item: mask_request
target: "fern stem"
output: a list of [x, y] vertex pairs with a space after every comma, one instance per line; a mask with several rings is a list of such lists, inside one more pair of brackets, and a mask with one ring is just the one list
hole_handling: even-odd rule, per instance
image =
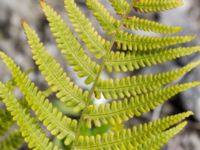
[[99, 69], [96, 77], [92, 86], [91, 90], [89, 92], [87, 100], [85, 109], [83, 109], [83, 110], [80, 117], [76, 132], [75, 139], [72, 145], [72, 150], [75, 150], [75, 145], [78, 140], [78, 138], [80, 134], [80, 125], [84, 122], [83, 117], [87, 107], [88, 106], [90, 101], [88, 100], [91, 99], [96, 87], [97, 83], [102, 72], [104, 68], [105, 64], [106, 58], [110, 52], [114, 44], [116, 36], [116, 33], [122, 28], [124, 20], [127, 18], [133, 6], [133, 1], [132, 1], [129, 6], [129, 8], [125, 14], [123, 15], [121, 20], [120, 23], [119, 27], [115, 30], [117, 31], [113, 33], [113, 38], [111, 39], [110, 46], [106, 53], [106, 54], [103, 58]]

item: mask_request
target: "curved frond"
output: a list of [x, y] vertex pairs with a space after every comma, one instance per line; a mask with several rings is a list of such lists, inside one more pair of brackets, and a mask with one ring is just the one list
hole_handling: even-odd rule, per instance
[[100, 58], [105, 55], [110, 45], [110, 42], [102, 38], [97, 32], [92, 25], [88, 18], [86, 18], [84, 14], [79, 9], [74, 1], [75, 0], [65, 0], [65, 7], [68, 14], [68, 16], [73, 26], [81, 39], [86, 45], [92, 53], [94, 53], [97, 58]]
[[34, 84], [28, 77], [27, 75], [22, 72], [18, 66], [14, 63], [12, 59], [2, 52], [0, 52], [0, 57], [7, 66], [11, 72], [14, 79], [17, 85], [20, 89], [24, 95], [26, 100], [27, 101], [29, 106], [33, 109], [40, 121], [43, 121], [43, 123], [51, 133], [57, 137], [59, 139], [64, 139], [65, 137], [65, 143], [66, 145], [70, 144], [75, 137], [74, 129], [75, 130], [77, 126], [77, 121], [71, 119], [66, 116], [65, 116], [55, 107], [49, 101], [43, 94]]
[[67, 106], [74, 108], [74, 110], [79, 111], [85, 108], [87, 100], [88, 92], [83, 92], [83, 90], [73, 83], [64, 71], [56, 61], [46, 52], [44, 47], [34, 30], [32, 30], [30, 26], [25, 22], [23, 22], [23, 27], [25, 31], [27, 38], [29, 44], [32, 50], [33, 56], [33, 58], [38, 66], [41, 72], [45, 77], [45, 78], [48, 83], [48, 84], [54, 92], [57, 92], [56, 96]]
[[116, 30], [120, 25], [120, 21], [113, 17], [106, 9], [98, 0], [86, 0], [86, 2], [87, 6], [91, 9], [94, 15], [97, 19], [104, 30], [108, 32], [108, 34], [111, 34], [115, 32]]
[[182, 43], [188, 42], [194, 39], [196, 37], [194, 36], [173, 36], [159, 37], [155, 37], [143, 35], [137, 35], [126, 32], [121, 31], [116, 33], [115, 41], [118, 49], [134, 51], [147, 51], [160, 48], [165, 47]]
[[129, 3], [128, 5], [127, 0], [109, 0], [114, 8], [117, 14], [122, 15], [126, 14], [127, 11], [129, 7]]
[[113, 98], [115, 99], [119, 97], [121, 98], [134, 96], [138, 95], [142, 93], [146, 93], [150, 91], [152, 91], [175, 80], [190, 71], [198, 65], [200, 64], [200, 60], [189, 64], [184, 67], [169, 72], [159, 73], [152, 75], [153, 74], [147, 75], [142, 75], [129, 77], [125, 77], [120, 79], [116, 78], [117, 79], [101, 80], [99, 81], [95, 90], [95, 97], [100, 98], [102, 93], [106, 99]]
[[109, 124], [113, 125], [122, 123], [122, 122], [134, 117], [135, 116], [139, 116], [153, 109], [175, 95], [183, 91], [196, 86], [200, 84], [200, 82], [192, 82], [190, 83], [182, 84], [178, 84], [165, 88], [157, 90], [156, 91], [147, 93], [143, 95], [139, 95], [132, 98], [118, 101], [114, 101], [110, 103], [104, 104], [98, 105], [100, 106], [94, 105], [92, 105], [88, 106], [83, 116], [84, 120], [87, 122], [87, 126], [90, 127], [93, 122], [96, 126], [100, 126], [103, 124]]
[[160, 150], [160, 147], [161, 149], [163, 145], [167, 143], [170, 139], [180, 132], [187, 124], [186, 120], [185, 122], [182, 123], [168, 130], [157, 135], [151, 139], [150, 139], [146, 141], [145, 142], [145, 143], [140, 145], [137, 149], [140, 150]]
[[22, 139], [20, 131], [16, 130], [16, 131], [11, 132], [7, 135], [5, 136], [3, 140], [0, 140], [0, 149], [3, 150], [15, 150], [19, 148], [22, 144], [23, 142], [23, 137]]
[[49, 22], [49, 25], [52, 32], [56, 40], [58, 47], [59, 49], [60, 47], [61, 52], [65, 57], [68, 61], [69, 65], [73, 66], [75, 71], [77, 72], [79, 77], [88, 77], [85, 81], [86, 83], [90, 83], [94, 81], [96, 77], [96, 75], [99, 69], [99, 65], [95, 62], [91, 60], [89, 56], [85, 53], [80, 44], [76, 38], [67, 26], [63, 19], [57, 13], [54, 9], [43, 1], [40, 1], [41, 5], [44, 12]]
[[127, 71], [131, 71], [140, 69], [148, 66], [156, 65], [162, 63], [181, 57], [192, 54], [192, 53], [199, 52], [200, 50], [200, 46], [197, 46], [193, 47], [183, 47], [167, 49], [163, 49], [152, 51], [145, 52], [141, 51], [137, 52], [112, 52], [106, 57], [105, 66], [109, 72], [118, 71], [116, 72], [122, 71], [126, 72]]
[[[119, 131], [111, 132], [102, 135], [90, 136], [80, 136], [75, 146], [76, 150], [87, 150], [106, 149], [114, 150], [119, 149], [137, 149], [139, 145], [143, 144], [147, 141], [153, 140], [156, 137], [160, 135], [164, 131], [169, 128], [173, 125], [177, 124], [177, 123], [191, 115], [192, 115], [192, 112], [188, 112], [176, 115], [167, 117], [156, 121], [133, 127], [132, 130], [128, 129], [124, 129]], [[172, 128], [174, 132], [173, 131], [174, 134], [180, 130], [177, 130], [182, 128], [185, 124], [186, 123], [179, 125], [178, 125], [176, 129]]]
[[136, 9], [142, 12], [156, 12], [163, 11], [175, 8], [183, 5], [183, 4], [182, 0], [134, 0], [131, 2], [135, 5], [133, 5], [135, 9]]
[[30, 114], [26, 109], [21, 106], [19, 102], [11, 92], [4, 84], [0, 82], [0, 96], [5, 104], [7, 109], [11, 114], [13, 116], [13, 120], [16, 121], [20, 129], [22, 136], [23, 136], [25, 141], [27, 142], [29, 147], [36, 150], [42, 150], [47, 149], [58, 150], [59, 148], [53, 144], [50, 140], [42, 130], [39, 126], [38, 121], [34, 118], [30, 116]]
[[126, 28], [133, 30], [139, 30], [155, 32], [157, 33], [168, 34], [176, 33], [182, 31], [182, 28], [177, 26], [170, 26], [159, 23], [154, 21], [149, 21], [151, 20], [141, 18], [134, 16], [132, 17], [128, 17], [130, 18], [125, 19], [123, 23]]

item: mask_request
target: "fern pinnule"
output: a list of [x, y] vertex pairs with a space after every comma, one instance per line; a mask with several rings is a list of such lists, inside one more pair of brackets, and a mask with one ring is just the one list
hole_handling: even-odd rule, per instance
[[149, 92], [145, 94], [136, 96], [129, 99], [120, 100], [118, 101], [114, 101], [110, 103], [105, 104], [98, 105], [100, 106], [92, 105], [88, 106], [83, 117], [86, 122], [87, 127], [91, 128], [92, 122], [96, 126], [102, 126], [102, 124], [109, 124], [113, 125], [122, 123], [123, 121], [127, 121], [127, 120], [136, 116], [139, 116], [154, 109], [159, 105], [163, 103], [178, 93], [193, 87], [198, 86], [200, 82], [189, 82], [191, 83], [181, 84], [177, 84], [166, 88], [162, 88], [154, 91], [153, 92]]
[[[129, 129], [124, 129], [119, 131], [115, 131], [101, 135], [91, 136], [80, 136], [78, 140], [77, 145], [74, 147], [78, 150], [86, 150], [91, 149], [89, 150], [102, 149], [133, 149], [138, 148], [141, 144], [145, 144], [146, 141], [152, 140], [157, 136], [167, 129], [193, 114], [191, 111], [184, 113], [166, 117], [167, 118], [160, 119], [156, 121], [137, 126], [134, 126], [131, 130]], [[175, 127], [173, 131], [174, 134], [178, 132], [180, 128], [183, 124], [177, 128]]]
[[133, 0], [132, 3], [134, 3], [134, 8], [142, 12], [157, 12], [167, 10], [178, 7], [183, 5], [183, 1], [181, 0]]
[[31, 117], [26, 108], [22, 107], [18, 101], [8, 88], [2, 83], [0, 81], [0, 96], [5, 104], [7, 109], [11, 114], [13, 116], [13, 120], [16, 121], [20, 129], [21, 133], [24, 138], [25, 141], [28, 142], [29, 147], [34, 149], [41, 150], [47, 149], [58, 150], [59, 148], [52, 143], [46, 135], [44, 131], [39, 127], [38, 122], [35, 118]]
[[178, 69], [168, 72], [154, 74], [133, 76], [131, 77], [124, 77], [120, 79], [117, 78], [113, 79], [103, 80], [99, 80], [99, 81], [95, 90], [95, 94], [96, 98], [100, 98], [102, 93], [106, 99], [114, 98], [113, 99], [128, 97], [135, 96], [140, 94], [149, 92], [159, 88], [179, 78], [200, 64], [200, 61], [196, 61], [185, 66], [180, 69]]
[[119, 31], [121, 32], [116, 33], [116, 37], [115, 38], [117, 46], [117, 49], [123, 50], [138, 51], [147, 51], [156, 49], [169, 46], [178, 44], [188, 42], [194, 39], [196, 37], [194, 36], [173, 36], [159, 37], [155, 37], [143, 35], [144, 36], [138, 35], [134, 35], [127, 32]]
[[105, 31], [107, 31], [108, 34], [113, 34], [120, 25], [120, 21], [113, 17], [98, 0], [86, 0], [86, 4], [92, 11], [94, 15], [99, 22], [102, 27]]
[[182, 31], [182, 28], [178, 26], [170, 26], [159, 23], [154, 21], [149, 21], [151, 20], [140, 18], [135, 16], [131, 16], [133, 17], [130, 17], [124, 20], [124, 25], [127, 29], [136, 30], [150, 31], [153, 32], [165, 34], [169, 34], [176, 33]]
[[72, 82], [71, 83], [70, 79], [63, 70], [57, 62], [46, 52], [44, 47], [34, 30], [31, 29], [29, 25], [25, 22], [23, 22], [23, 27], [25, 31], [27, 36], [27, 40], [32, 50], [33, 56], [33, 58], [38, 66], [41, 72], [45, 77], [45, 78], [52, 90], [53, 91], [58, 93], [56, 95], [66, 106], [71, 107], [78, 112], [84, 108], [86, 104], [87, 100], [88, 93], [87, 91], [83, 92], [81, 88], [80, 88]]
[[78, 41], [74, 36], [64, 21], [57, 13], [54, 9], [43, 1], [41, 1], [42, 10], [43, 10], [49, 23], [50, 28], [56, 40], [57, 44], [60, 49], [62, 54], [65, 56], [66, 60], [68, 60], [68, 64], [74, 67], [74, 71], [76, 71], [77, 72], [79, 77], [86, 77], [85, 81], [86, 85], [94, 81], [96, 77], [97, 73], [99, 69], [99, 65], [95, 62], [91, 60], [89, 56], [86, 54]]
[[127, 11], [129, 7], [129, 5], [126, 0], [109, 0], [115, 10], [117, 14], [122, 15], [126, 14]]
[[110, 46], [110, 42], [101, 37], [94, 28], [88, 18], [87, 19], [77, 6], [74, 0], [65, 0], [65, 8], [67, 12], [69, 18], [76, 31], [81, 39], [89, 49], [91, 52], [95, 54], [96, 58], [100, 58], [104, 56], [105, 55], [107, 51], [109, 46]]
[[107, 57], [105, 63], [106, 70], [110, 72], [117, 71], [117, 72], [122, 71], [124, 72], [136, 70], [149, 66], [155, 65], [181, 57], [195, 53], [200, 51], [200, 47], [199, 46], [196, 46], [192, 47], [182, 47], [166, 49], [154, 50], [156, 51], [140, 52], [111, 52]]
[[26, 100], [27, 101], [29, 106], [35, 111], [35, 113], [40, 121], [42, 121], [49, 131], [59, 139], [65, 139], [65, 143], [66, 145], [70, 144], [75, 137], [74, 130], [75, 130], [77, 125], [77, 121], [63, 115], [64, 114], [51, 104], [48, 99], [44, 96], [42, 92], [38, 90], [38, 89], [34, 84], [28, 77], [27, 75], [22, 72], [18, 66], [14, 63], [12, 59], [2, 52], [0, 52], [0, 57], [10, 70], [14, 80], [15, 80], [16, 84], [20, 89], [24, 95]]

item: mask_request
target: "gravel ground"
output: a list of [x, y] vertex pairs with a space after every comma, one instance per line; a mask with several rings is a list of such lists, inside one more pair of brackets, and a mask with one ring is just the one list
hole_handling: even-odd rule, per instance
[[[51, 33], [50, 33], [48, 25], [40, 8], [38, 0], [0, 0], [0, 48], [13, 58], [25, 71], [33, 67], [34, 71], [31, 75], [32, 80], [43, 90], [46, 86], [44, 80], [31, 58], [31, 52], [26, 42], [25, 37], [20, 24], [21, 19], [25, 19], [36, 29], [49, 51], [53, 56], [66, 70], [70, 72], [72, 68], [68, 68], [63, 58], [58, 51]], [[200, 150], [200, 87], [197, 87], [182, 93], [176, 96], [167, 103], [158, 108], [153, 112], [143, 116], [144, 120], [151, 120], [153, 114], [153, 119], [160, 117], [188, 110], [195, 112], [195, 116], [190, 118], [188, 127], [180, 134], [170, 141], [168, 145], [163, 149], [168, 150]], [[200, 0], [185, 0], [185, 6], [176, 9], [160, 13], [144, 15], [144, 17], [150, 18], [169, 25], [181, 25], [185, 30], [180, 34], [196, 34], [197, 38], [191, 43], [184, 44], [184, 46], [196, 45], [200, 45]], [[141, 73], [158, 72], [180, 67], [194, 60], [200, 60], [200, 54], [195, 54], [190, 56], [179, 59], [178, 60], [142, 70]], [[200, 80], [200, 68], [197, 68], [180, 80], [182, 82]], [[63, 0], [47, 0], [53, 7], [57, 9], [60, 14], [67, 20], [63, 5]], [[86, 15], [89, 17], [97, 28], [99, 32], [102, 32], [94, 18], [84, 5], [84, 0], [77, 0], [77, 2]], [[10, 77], [9, 72], [4, 65], [0, 62], [0, 80], [5, 81]], [[85, 88], [89, 88], [84, 86], [82, 80], [78, 79], [76, 75], [72, 74], [71, 75], [75, 82], [80, 84]], [[105, 4], [109, 10], [113, 11], [109, 4], [108, 6], [105, 0], [100, 1]]]

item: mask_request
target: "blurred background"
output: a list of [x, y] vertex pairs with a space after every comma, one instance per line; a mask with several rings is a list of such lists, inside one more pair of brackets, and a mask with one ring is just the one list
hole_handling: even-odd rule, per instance
[[[43, 90], [47, 87], [46, 83], [34, 63], [32, 59], [31, 51], [27, 44], [24, 33], [21, 27], [21, 19], [27, 20], [30, 25], [35, 28], [35, 29], [45, 44], [46, 48], [53, 56], [65, 69], [71, 76], [75, 82], [84, 88], [89, 88], [88, 86], [84, 86], [83, 79], [78, 79], [76, 75], [72, 73], [72, 69], [68, 67], [66, 62], [61, 55], [49, 30], [48, 24], [40, 8], [39, 1], [37, 0], [0, 0], [0, 49], [6, 52], [10, 56], [25, 70], [33, 68], [33, 71], [30, 75], [31, 79]], [[189, 124], [185, 130], [168, 143], [169, 144], [162, 149], [169, 150], [200, 150], [200, 87], [197, 87], [180, 94], [174, 97], [166, 103], [149, 113], [144, 115], [136, 120], [136, 122], [144, 122], [156, 119], [164, 116], [181, 112], [188, 110], [192, 110], [195, 114], [194, 117], [189, 118]], [[185, 5], [176, 9], [160, 13], [143, 14], [139, 14], [139, 16], [170, 25], [181, 26], [185, 29], [178, 35], [189, 35], [196, 34], [197, 38], [190, 43], [182, 44], [185, 46], [200, 45], [200, 0], [184, 0]], [[200, 54], [196, 54], [179, 59], [149, 68], [144, 69], [133, 73], [153, 73], [167, 71], [181, 67], [194, 60], [200, 60]], [[50, 4], [65, 18], [68, 23], [63, 4], [63, 0], [45, 0]], [[103, 33], [97, 22], [84, 4], [84, 0], [76, 0], [77, 3], [83, 11], [92, 21], [100, 33]], [[179, 82], [183, 82], [200, 80], [200, 67], [192, 71], [181, 79]], [[10, 74], [1, 61], [0, 63], [0, 80], [5, 81], [10, 78]], [[100, 0], [112, 13], [114, 12], [106, 0]], [[133, 124], [131, 121], [127, 124], [130, 126]], [[23, 149], [27, 149], [25, 144]], [[131, 15], [136, 14], [133, 11]], [[105, 72], [103, 75], [108, 76]]]

